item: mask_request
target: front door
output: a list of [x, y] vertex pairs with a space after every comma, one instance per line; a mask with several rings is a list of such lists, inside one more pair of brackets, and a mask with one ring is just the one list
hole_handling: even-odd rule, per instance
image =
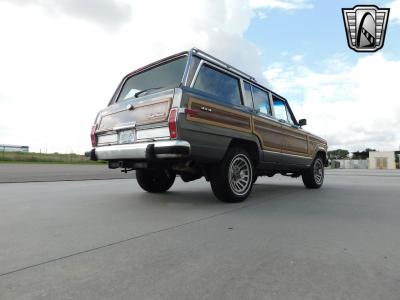
[[282, 125], [282, 129], [281, 129], [283, 140], [282, 153], [285, 157], [285, 162], [292, 164], [297, 164], [301, 163], [303, 157], [310, 157], [309, 144], [308, 139], [308, 134], [301, 129], [298, 125], [294, 117], [291, 112], [287, 102], [274, 96], [273, 97], [273, 103], [275, 118], [279, 120]]

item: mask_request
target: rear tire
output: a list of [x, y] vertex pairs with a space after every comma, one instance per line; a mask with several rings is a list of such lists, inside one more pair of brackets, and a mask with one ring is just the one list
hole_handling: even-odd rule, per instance
[[167, 191], [173, 184], [177, 175], [173, 171], [166, 169], [161, 169], [144, 169], [136, 170], [136, 178], [139, 185], [142, 189], [148, 192], [153, 193], [161, 193]]
[[234, 203], [244, 201], [250, 194], [253, 184], [254, 169], [253, 164], [249, 155], [246, 151], [240, 148], [230, 148], [220, 164], [211, 171], [210, 178], [211, 186], [214, 194], [218, 199], [224, 202]]
[[304, 184], [306, 188], [315, 189], [319, 188], [322, 186], [324, 179], [324, 163], [321, 157], [317, 156], [311, 165], [310, 168], [305, 171], [302, 175], [302, 179]]

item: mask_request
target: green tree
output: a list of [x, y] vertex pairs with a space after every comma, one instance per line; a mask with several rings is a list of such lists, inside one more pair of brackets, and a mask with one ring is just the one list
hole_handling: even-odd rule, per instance
[[361, 151], [351, 152], [353, 153], [353, 157], [351, 158], [356, 159], [365, 159], [369, 158], [369, 152], [372, 152], [377, 151], [375, 149], [367, 148], [363, 151]]
[[335, 149], [337, 150], [328, 151], [328, 158], [331, 159], [344, 159], [349, 157], [349, 151], [344, 149]]

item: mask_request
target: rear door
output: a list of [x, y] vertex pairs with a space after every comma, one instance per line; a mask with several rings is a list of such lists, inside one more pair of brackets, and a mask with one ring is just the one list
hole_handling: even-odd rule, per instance
[[269, 92], [251, 84], [252, 96], [253, 94], [254, 109], [255, 113], [253, 117], [253, 131], [258, 137], [262, 144], [264, 152], [264, 162], [276, 164], [280, 162], [281, 153], [284, 141], [282, 135], [282, 124], [276, 121], [272, 116], [272, 111]]
[[179, 137], [190, 142], [192, 146], [192, 153], [197, 159], [201, 159], [205, 161], [212, 160], [218, 160], [222, 158], [233, 136], [238, 137], [247, 135], [251, 136], [251, 115], [250, 110], [243, 105], [241, 94], [239, 77], [210, 63], [203, 61], [200, 65], [196, 75], [189, 89], [184, 89], [184, 94], [182, 103], [187, 106], [189, 112], [184, 119], [179, 119]]

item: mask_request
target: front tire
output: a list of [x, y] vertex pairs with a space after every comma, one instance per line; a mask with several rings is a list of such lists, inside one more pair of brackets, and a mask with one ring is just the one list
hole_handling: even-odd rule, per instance
[[253, 164], [249, 155], [246, 151], [240, 148], [231, 148], [228, 152], [220, 164], [212, 170], [210, 178], [211, 186], [214, 194], [220, 201], [232, 203], [244, 201], [250, 194], [253, 184], [254, 169]]
[[167, 191], [173, 184], [177, 175], [173, 171], [166, 169], [160, 168], [162, 169], [144, 169], [136, 170], [136, 178], [139, 185], [142, 189], [148, 192], [153, 193], [161, 193]]
[[317, 156], [311, 165], [310, 168], [305, 171], [302, 175], [302, 179], [304, 184], [306, 188], [315, 189], [319, 188], [322, 186], [324, 179], [324, 163], [321, 157]]

